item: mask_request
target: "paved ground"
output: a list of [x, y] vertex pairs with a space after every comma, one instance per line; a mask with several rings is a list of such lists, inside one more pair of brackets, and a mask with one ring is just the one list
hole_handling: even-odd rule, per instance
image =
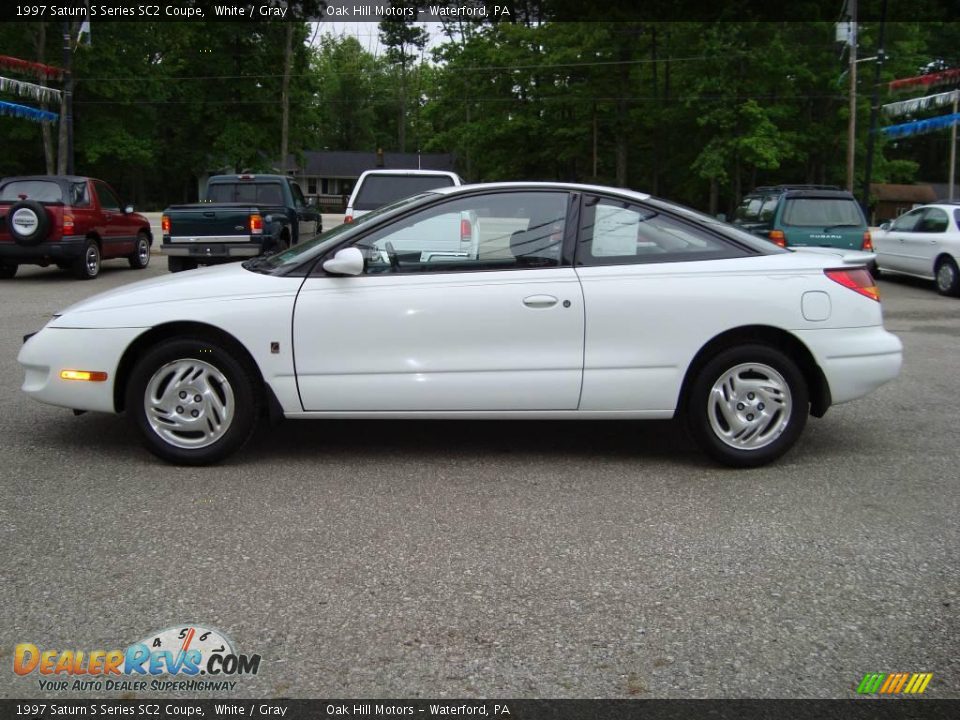
[[694, 451], [672, 423], [293, 423], [260, 431], [248, 449], [220, 467], [177, 470], [145, 453], [123, 417], [77, 416], [24, 398], [15, 358], [22, 334], [39, 328], [52, 311], [94, 292], [165, 271], [160, 262], [140, 273], [112, 261], [97, 282], [82, 283], [54, 270], [24, 269], [14, 282], [3, 282], [0, 345], [0, 696], [56, 696], [11, 673], [12, 648], [23, 641], [54, 649], [117, 649], [170, 625], [199, 622], [224, 630], [241, 651], [264, 656], [259, 676], [239, 678], [233, 696], [849, 697], [865, 672], [933, 671], [927, 695], [960, 697], [958, 458], [960, 300], [941, 298], [925, 283], [883, 281], [888, 326], [906, 342], [906, 365], [901, 379], [864, 400], [832, 409], [823, 420], [812, 420], [799, 446], [774, 467], [752, 471], [720, 470]]

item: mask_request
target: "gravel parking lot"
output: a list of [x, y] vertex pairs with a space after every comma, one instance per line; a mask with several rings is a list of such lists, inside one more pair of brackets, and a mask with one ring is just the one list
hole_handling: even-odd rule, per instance
[[[933, 672], [927, 696], [960, 698], [960, 531], [960, 444], [957, 440], [960, 300], [939, 297], [928, 283], [884, 280], [881, 285], [888, 325], [905, 343], [905, 369], [899, 381], [810, 423], [798, 446], [775, 466], [751, 471], [721, 470], [695, 451], [674, 423], [498, 422], [302, 422], [262, 428], [245, 451], [214, 468], [173, 468], [148, 455], [123, 417], [83, 415], [35, 403], [18, 391], [23, 376], [15, 360], [23, 335], [39, 328], [53, 311], [93, 293], [167, 271], [159, 257], [145, 272], [108, 261], [99, 280], [81, 283], [54, 269], [26, 268], [2, 286], [3, 312], [0, 318], [0, 533], [0, 695], [7, 697], [83, 697], [83, 693], [40, 691], [36, 675], [20, 678], [10, 668], [17, 642], [59, 649], [120, 649], [166, 627], [194, 622], [223, 630], [241, 652], [263, 655], [259, 675], [238, 678], [235, 689], [202, 697], [851, 697], [865, 672]], [[96, 696], [149, 696], [153, 693], [103, 692]]]

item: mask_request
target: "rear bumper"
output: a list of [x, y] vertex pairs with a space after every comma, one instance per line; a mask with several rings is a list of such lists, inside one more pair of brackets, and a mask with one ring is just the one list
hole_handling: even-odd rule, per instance
[[829, 385], [832, 403], [838, 404], [862, 397], [897, 377], [902, 367], [902, 344], [898, 337], [884, 330], [882, 326], [873, 327], [795, 331], [796, 336], [811, 350]]
[[86, 240], [85, 236], [67, 236], [57, 241], [50, 241], [28, 246], [18, 244], [14, 242], [0, 242], [0, 261], [5, 260], [20, 264], [47, 264], [55, 262], [73, 261], [82, 255]]
[[264, 247], [259, 243], [201, 242], [177, 243], [163, 242], [160, 249], [163, 255], [182, 257], [188, 257], [200, 260], [205, 259], [252, 257], [260, 255]]

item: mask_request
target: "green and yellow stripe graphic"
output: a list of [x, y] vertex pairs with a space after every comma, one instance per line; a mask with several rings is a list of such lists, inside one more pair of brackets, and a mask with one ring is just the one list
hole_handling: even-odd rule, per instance
[[933, 673], [866, 673], [856, 691], [859, 694], [920, 694], [924, 692], [933, 677]]

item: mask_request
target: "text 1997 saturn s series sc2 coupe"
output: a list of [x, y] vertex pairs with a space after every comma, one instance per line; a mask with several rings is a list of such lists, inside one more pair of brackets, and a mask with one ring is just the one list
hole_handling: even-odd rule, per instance
[[261, 414], [291, 418], [644, 419], [683, 417], [697, 443], [718, 461], [734, 466], [756, 466], [771, 461], [793, 446], [809, 415], [821, 416], [830, 405], [860, 398], [898, 375], [903, 360], [900, 339], [884, 330], [877, 288], [865, 266], [874, 256], [857, 251], [815, 250], [791, 252], [692, 210], [628, 190], [557, 183], [502, 183], [441, 189], [405, 199], [276, 255], [134, 283], [72, 305], [26, 341], [18, 358], [25, 370], [23, 390], [40, 401], [68, 408], [130, 414], [152, 452], [174, 463], [205, 464], [221, 460], [247, 442]]

